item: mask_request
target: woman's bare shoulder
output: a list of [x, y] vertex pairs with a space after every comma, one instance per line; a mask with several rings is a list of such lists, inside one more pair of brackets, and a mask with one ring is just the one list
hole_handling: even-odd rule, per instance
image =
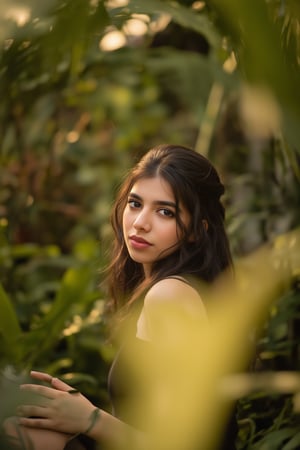
[[175, 277], [168, 277], [160, 280], [155, 283], [149, 290], [146, 295], [145, 300], [156, 301], [168, 301], [172, 301], [179, 296], [184, 295], [188, 295], [199, 300], [201, 298], [199, 294], [194, 287], [193, 287], [187, 282], [185, 278], [177, 276]]
[[185, 278], [181, 277], [167, 277], [157, 282], [150, 288], [145, 297], [144, 304], [145, 309], [147, 309], [157, 305], [173, 305], [181, 308], [190, 310], [190, 308], [199, 310], [199, 308], [205, 310], [201, 297], [197, 290], [193, 286], [189, 284]]
[[203, 321], [207, 322], [207, 313], [201, 297], [195, 288], [188, 284], [186, 280], [180, 277], [170, 277], [158, 281], [150, 288], [145, 297], [142, 311], [137, 324], [137, 337], [146, 340], [153, 341], [161, 339], [165, 334], [171, 330], [182, 328], [183, 329], [189, 324], [193, 324], [197, 321], [199, 323]]

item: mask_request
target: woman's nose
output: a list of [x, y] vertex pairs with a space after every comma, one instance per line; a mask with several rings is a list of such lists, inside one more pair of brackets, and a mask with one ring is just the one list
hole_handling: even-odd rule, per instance
[[133, 225], [136, 230], [141, 230], [150, 231], [151, 227], [151, 225], [149, 215], [146, 211], [141, 211], [135, 219]]

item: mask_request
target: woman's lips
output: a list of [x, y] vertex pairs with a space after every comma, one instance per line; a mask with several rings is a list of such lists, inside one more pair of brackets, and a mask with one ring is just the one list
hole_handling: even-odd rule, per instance
[[131, 243], [132, 246], [137, 249], [141, 249], [146, 248], [152, 245], [151, 243], [150, 243], [146, 240], [138, 236], [130, 236], [129, 239]]

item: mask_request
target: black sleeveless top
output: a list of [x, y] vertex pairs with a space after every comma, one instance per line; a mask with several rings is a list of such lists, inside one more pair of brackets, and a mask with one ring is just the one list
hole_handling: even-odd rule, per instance
[[[151, 391], [153, 384], [153, 378], [160, 371], [154, 370], [154, 361], [157, 365], [157, 357], [155, 347], [151, 342], [140, 339], [135, 336], [136, 330], [130, 335], [119, 349], [111, 366], [108, 377], [108, 390], [112, 405], [112, 414], [116, 417], [128, 424], [140, 430], [146, 430], [145, 413], [147, 407], [151, 402]], [[234, 450], [237, 431], [237, 424], [234, 412], [230, 418], [225, 434], [224, 439], [218, 450]], [[185, 279], [173, 276], [169, 278], [175, 278], [187, 283], [197, 290], [194, 284], [190, 283], [190, 279]], [[204, 450], [200, 445], [194, 450]], [[149, 374], [149, 379], [145, 381], [145, 374]], [[132, 356], [134, 359], [134, 365], [132, 362]]]

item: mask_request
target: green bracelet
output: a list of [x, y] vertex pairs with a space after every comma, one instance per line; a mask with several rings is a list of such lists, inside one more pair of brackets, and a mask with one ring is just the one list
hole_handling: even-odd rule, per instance
[[93, 427], [100, 416], [101, 414], [101, 412], [99, 408], [95, 408], [91, 414], [89, 419], [90, 421], [88, 428], [83, 432], [79, 432], [69, 438], [68, 442], [76, 438], [82, 434], [87, 434]]
[[100, 417], [101, 413], [100, 409], [99, 408], [95, 408], [93, 412], [91, 414], [89, 419], [90, 421], [90, 423], [88, 427], [83, 433], [83, 434], [87, 434], [94, 426], [99, 417]]

